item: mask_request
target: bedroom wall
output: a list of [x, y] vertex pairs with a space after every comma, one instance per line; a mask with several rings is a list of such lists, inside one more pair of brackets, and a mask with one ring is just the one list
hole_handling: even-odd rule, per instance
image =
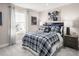
[[10, 20], [9, 22], [10, 18], [10, 14], [9, 7], [7, 7], [11, 5], [7, 3], [8, 4], [5, 3], [6, 4], [1, 3], [3, 4], [0, 4], [0, 12], [2, 12], [2, 26], [0, 26], [0, 47], [1, 47], [5, 46], [9, 44], [9, 39], [10, 35], [9, 30], [10, 30], [9, 25], [10, 27]]
[[[61, 19], [61, 21], [64, 21], [65, 27], [69, 26], [71, 29], [71, 33], [75, 32], [78, 33], [79, 36], [79, 30], [78, 32], [79, 28], [79, 4], [70, 4], [68, 5], [67, 5], [57, 8], [50, 10], [45, 11], [40, 14], [42, 14], [40, 19], [42, 20], [47, 20], [48, 18], [48, 15], [47, 14], [49, 11], [58, 10], [60, 11]], [[47, 19], [46, 19], [46, 18], [47, 18]]]
[[40, 14], [40, 26], [43, 25], [47, 20], [48, 22], [48, 12], [46, 11], [42, 12]]
[[[34, 32], [38, 31], [39, 25], [39, 23], [40, 19], [39, 21], [40, 15], [40, 13], [32, 10], [28, 10], [28, 32]], [[37, 25], [31, 25], [31, 16], [37, 17]]]
[[61, 20], [63, 20], [65, 24], [65, 27], [69, 26], [71, 29], [71, 33], [72, 35], [74, 31], [75, 32], [79, 35], [79, 30], [78, 32], [79, 28], [79, 4], [72, 4], [65, 6], [61, 7]]

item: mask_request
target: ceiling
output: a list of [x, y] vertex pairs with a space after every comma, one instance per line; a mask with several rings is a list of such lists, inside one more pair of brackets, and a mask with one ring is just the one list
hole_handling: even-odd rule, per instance
[[65, 5], [69, 4], [67, 3], [15, 3], [15, 5], [25, 8], [34, 10], [40, 12], [46, 10], [52, 9]]

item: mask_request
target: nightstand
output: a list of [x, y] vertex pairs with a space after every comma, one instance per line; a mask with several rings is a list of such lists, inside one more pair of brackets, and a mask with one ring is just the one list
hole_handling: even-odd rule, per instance
[[65, 35], [64, 38], [64, 46], [66, 47], [70, 47], [75, 49], [78, 50], [78, 37], [77, 36]]

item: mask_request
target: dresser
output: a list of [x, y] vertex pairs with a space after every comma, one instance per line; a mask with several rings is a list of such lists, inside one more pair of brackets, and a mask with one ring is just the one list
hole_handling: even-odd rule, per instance
[[78, 50], [78, 36], [65, 35], [64, 36], [64, 44], [63, 42], [64, 46], [64, 47], [68, 47]]

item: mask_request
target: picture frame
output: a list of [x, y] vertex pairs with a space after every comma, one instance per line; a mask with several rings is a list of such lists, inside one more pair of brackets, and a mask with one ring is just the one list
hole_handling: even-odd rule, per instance
[[60, 11], [56, 10], [52, 12], [48, 12], [48, 13], [49, 18], [48, 19], [53, 21], [57, 21], [60, 20]]
[[33, 16], [31, 16], [31, 25], [37, 25], [37, 17]]
[[2, 12], [0, 12], [0, 27], [2, 24]]

